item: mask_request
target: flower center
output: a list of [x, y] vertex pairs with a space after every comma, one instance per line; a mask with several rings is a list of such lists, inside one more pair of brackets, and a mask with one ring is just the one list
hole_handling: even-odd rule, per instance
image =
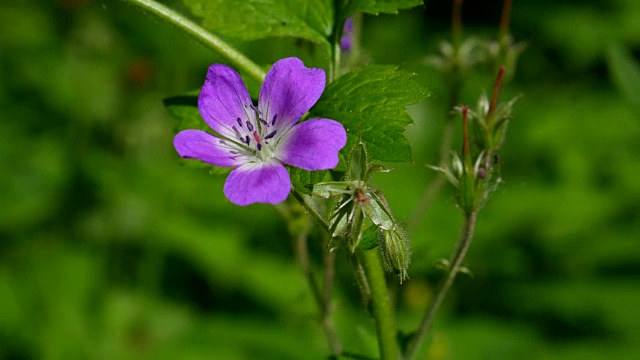
[[270, 119], [264, 119], [262, 113], [252, 104], [244, 104], [245, 108], [250, 111], [248, 115], [249, 120], [243, 122], [239, 116], [237, 119], [237, 126], [231, 126], [235, 134], [236, 138], [242, 145], [245, 155], [252, 156], [263, 162], [272, 159], [276, 148], [280, 138], [276, 124], [277, 120], [277, 113]]

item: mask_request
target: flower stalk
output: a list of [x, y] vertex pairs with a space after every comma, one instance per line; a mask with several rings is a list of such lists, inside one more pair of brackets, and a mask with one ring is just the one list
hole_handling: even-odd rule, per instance
[[362, 261], [368, 281], [371, 293], [370, 308], [372, 316], [375, 322], [381, 360], [395, 360], [399, 359], [400, 353], [397, 340], [396, 326], [393, 311], [386, 284], [384, 269], [379, 253], [376, 249], [362, 251]]
[[157, 17], [181, 30], [192, 38], [218, 53], [236, 68], [240, 69], [258, 83], [260, 83], [264, 80], [266, 73], [263, 69], [239, 51], [223, 40], [187, 18], [166, 6], [153, 0], [123, 0], [146, 12]]
[[464, 223], [461, 236], [449, 261], [450, 267], [448, 273], [439, 287], [435, 296], [427, 308], [421, 321], [417, 331], [411, 336], [407, 344], [407, 347], [404, 353], [404, 359], [410, 360], [415, 358], [433, 323], [434, 318], [450, 288], [451, 288], [461, 267], [473, 238], [477, 216], [477, 211], [473, 211], [465, 215]]
[[501, 42], [505, 41], [509, 34], [509, 27], [511, 12], [512, 4], [512, 0], [503, 0], [503, 7], [501, 17], [500, 26], [500, 30], [499, 34]]
[[320, 312], [320, 323], [326, 335], [331, 354], [337, 357], [342, 353], [343, 349], [342, 345], [336, 333], [331, 320], [331, 291], [333, 287], [334, 267], [334, 253], [329, 251], [325, 252], [323, 262], [324, 278], [322, 287], [320, 286], [310, 265], [308, 247], [307, 243], [310, 227], [307, 226], [295, 236], [295, 253], [302, 271], [307, 279], [316, 303]]

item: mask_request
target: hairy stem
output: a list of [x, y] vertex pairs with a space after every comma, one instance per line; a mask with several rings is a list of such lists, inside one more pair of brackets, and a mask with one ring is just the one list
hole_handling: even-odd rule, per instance
[[348, 259], [352, 267], [354, 274], [357, 286], [360, 291], [364, 307], [368, 307], [371, 297], [371, 289], [364, 269], [358, 257], [355, 253], [349, 253]]
[[152, 0], [123, 0], [164, 21], [171, 24], [196, 40], [218, 53], [236, 68], [244, 72], [253, 79], [259, 83], [263, 82], [265, 75], [265, 71], [259, 66], [248, 58], [242, 53], [220, 38], [212, 34], [194, 22], [164, 5]]
[[447, 293], [453, 284], [459, 270], [463, 262], [472, 240], [474, 233], [477, 215], [477, 211], [472, 211], [466, 214], [462, 231], [461, 237], [449, 262], [450, 266], [449, 272], [441, 284], [435, 296], [427, 308], [422, 318], [418, 329], [409, 340], [405, 353], [405, 359], [411, 360], [415, 357], [433, 322], [434, 317]]
[[397, 339], [397, 334], [393, 310], [386, 284], [384, 269], [380, 257], [378, 249], [362, 251], [362, 259], [364, 267], [368, 280], [371, 292], [370, 309], [375, 322], [380, 353], [380, 360], [398, 360], [400, 355]]

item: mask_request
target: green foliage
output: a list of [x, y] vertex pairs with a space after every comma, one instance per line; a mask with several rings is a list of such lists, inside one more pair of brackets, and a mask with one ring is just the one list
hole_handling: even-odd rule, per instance
[[331, 34], [333, 25], [333, 8], [331, 0], [183, 0], [184, 4], [197, 16], [202, 18], [202, 25], [215, 33], [247, 40], [263, 39], [269, 37], [279, 37], [284, 36], [302, 38], [320, 44], [324, 44], [328, 46], [327, 37]]
[[359, 68], [342, 76], [329, 85], [318, 102], [311, 111], [314, 116], [330, 118], [339, 121], [345, 126], [348, 136], [348, 141], [342, 153], [348, 154], [360, 139], [366, 144], [370, 159], [393, 162], [406, 162], [411, 161], [411, 151], [409, 143], [404, 134], [406, 126], [413, 122], [406, 112], [406, 106], [422, 100], [428, 96], [428, 92], [413, 79], [414, 75], [394, 66], [385, 66], [373, 65]]
[[344, 8], [343, 12], [345, 18], [359, 12], [363, 12], [376, 15], [382, 13], [397, 14], [398, 10], [411, 8], [422, 4], [424, 0], [346, 0], [344, 3]]
[[309, 171], [298, 168], [292, 167], [289, 170], [292, 186], [296, 189], [302, 192], [307, 194], [311, 194], [311, 190], [314, 184], [321, 182], [326, 181], [330, 179], [330, 173], [328, 170], [316, 171]]
[[[119, 2], [79, 1], [9, 0], [0, 4], [0, 103], [3, 112], [0, 135], [0, 358], [7, 359], [301, 359], [327, 359], [328, 349], [311, 293], [293, 257], [284, 219], [270, 206], [233, 207], [221, 194], [224, 179], [182, 169], [172, 145], [175, 103], [166, 108], [157, 99], [201, 87], [205, 67], [218, 59], [174, 29]], [[501, 156], [503, 183], [479, 218], [476, 236], [465, 263], [476, 277], [461, 276], [434, 327], [436, 333], [420, 358], [463, 360], [492, 359], [604, 359], [623, 360], [640, 358], [638, 277], [640, 273], [640, 166], [638, 118], [602, 69], [608, 42], [630, 50], [640, 48], [640, 2], [633, 0], [548, 2], [521, 0], [514, 2], [513, 34], [529, 44], [511, 83], [504, 90], [504, 100], [522, 92]], [[362, 41], [372, 63], [404, 63], [435, 93], [429, 101], [409, 108], [415, 123], [408, 134], [416, 164], [398, 164], [393, 172], [372, 178], [384, 193], [399, 222], [409, 221], [423, 191], [436, 174], [420, 165], [436, 160], [448, 100], [433, 71], [421, 62], [449, 32], [448, 15], [434, 7], [425, 13], [419, 8], [392, 16], [364, 16]], [[395, 288], [398, 324], [404, 333], [411, 330], [443, 273], [433, 267], [435, 259], [448, 256], [459, 233], [459, 212], [446, 189], [413, 228], [408, 227], [413, 257], [409, 281]], [[336, 253], [333, 322], [347, 352], [377, 359], [375, 331], [360, 303], [352, 274]], [[480, 90], [491, 85], [495, 74], [470, 76], [461, 96], [462, 103], [474, 104]], [[482, 29], [492, 29], [497, 14], [485, 10], [465, 13], [465, 33], [477, 33], [477, 21], [485, 21]], [[270, 38], [259, 43], [265, 60], [297, 55], [302, 51], [292, 43], [274, 50]], [[315, 273], [321, 268], [324, 243], [317, 232], [309, 234], [310, 264]], [[192, 121], [177, 128], [205, 128], [195, 106], [188, 107]], [[365, 232], [359, 246], [375, 246], [375, 227]], [[622, 65], [623, 82], [634, 79]], [[357, 142], [358, 126], [349, 134]], [[596, 28], [583, 25], [594, 19]]]
[[188, 129], [197, 129], [207, 131], [211, 131], [211, 130], [204, 121], [198, 110], [198, 95], [199, 91], [195, 91], [192, 93], [188, 93], [182, 96], [174, 96], [164, 99], [163, 103], [168, 111], [178, 120], [174, 129], [175, 132]]
[[632, 105], [636, 111], [640, 112], [640, 64], [634, 59], [630, 53], [619, 45], [613, 45], [609, 47], [607, 54], [607, 59], [612, 78], [627, 99]]

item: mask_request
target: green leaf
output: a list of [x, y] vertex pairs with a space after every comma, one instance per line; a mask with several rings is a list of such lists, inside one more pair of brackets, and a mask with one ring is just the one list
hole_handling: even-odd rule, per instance
[[609, 47], [607, 55], [607, 59], [611, 75], [613, 80], [636, 111], [640, 111], [640, 65], [627, 50], [618, 45]]
[[330, 174], [328, 170], [316, 171], [309, 171], [298, 168], [293, 168], [293, 166], [290, 170], [290, 174], [292, 186], [299, 191], [304, 192], [302, 193], [310, 194], [314, 184], [321, 182], [326, 181], [331, 179]]
[[423, 4], [423, 0], [346, 0], [342, 11], [345, 19], [357, 12], [365, 12], [371, 14], [377, 15], [380, 13], [397, 14], [398, 10], [411, 8]]
[[217, 34], [248, 40], [253, 40], [271, 37], [290, 37], [303, 38], [316, 43], [323, 43], [328, 45], [327, 37], [332, 34], [334, 11], [331, 0], [183, 0], [184, 5], [189, 8], [194, 15], [202, 18], [202, 25]]
[[313, 116], [333, 119], [342, 123], [346, 128], [348, 135], [348, 141], [342, 153], [347, 155], [358, 142], [361, 133], [361, 141], [365, 143], [370, 158], [383, 161], [396, 162], [407, 162], [411, 160], [411, 151], [409, 143], [404, 134], [406, 126], [413, 122], [406, 112], [406, 106], [417, 102], [427, 97], [428, 93], [425, 88], [413, 80], [414, 74], [402, 70], [398, 70], [396, 66], [385, 66], [375, 65], [362, 67], [342, 76], [328, 86], [321, 98], [312, 110]]

